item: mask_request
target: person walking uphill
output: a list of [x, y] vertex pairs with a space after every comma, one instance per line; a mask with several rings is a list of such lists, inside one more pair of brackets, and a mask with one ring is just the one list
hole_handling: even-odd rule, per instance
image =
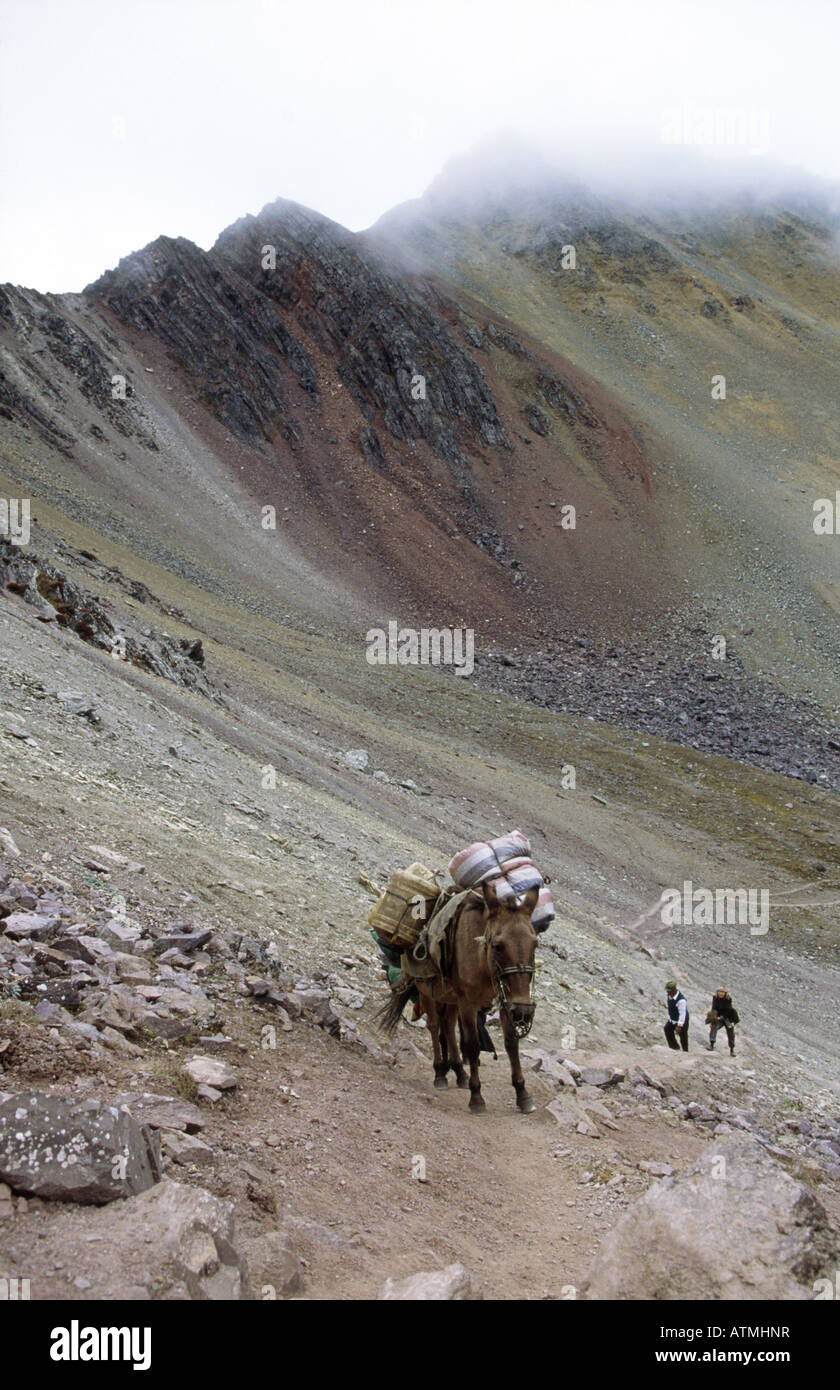
[[689, 1014], [685, 997], [678, 989], [676, 982], [670, 980], [666, 985], [667, 1002], [669, 1017], [664, 1027], [664, 1031], [669, 1047], [678, 1051], [681, 1045], [683, 1052], [688, 1052], [689, 1024]]
[[708, 1050], [714, 1050], [717, 1033], [721, 1027], [725, 1028], [731, 1056], [735, 1057], [735, 1025], [741, 1021], [733, 1004], [731, 996], [725, 988], [721, 987], [716, 992], [711, 1001], [711, 1007], [706, 1019], [710, 1026], [710, 1033]]

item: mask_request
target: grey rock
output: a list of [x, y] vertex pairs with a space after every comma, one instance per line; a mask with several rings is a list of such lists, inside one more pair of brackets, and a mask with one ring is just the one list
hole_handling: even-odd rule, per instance
[[[145, 1290], [155, 1299], [228, 1301], [249, 1298], [250, 1292], [246, 1262], [237, 1244], [233, 1207], [200, 1187], [188, 1186], [164, 1178], [157, 1186], [115, 1207], [93, 1214], [92, 1233], [102, 1234], [104, 1246], [119, 1254], [109, 1265], [109, 1285], [97, 1296], [112, 1298], [138, 1297], [128, 1293], [129, 1287]], [[88, 1253], [89, 1267], [84, 1271], [96, 1286], [100, 1278], [95, 1263], [95, 1248]], [[116, 1261], [116, 1288], [110, 1269]]]
[[158, 938], [153, 945], [153, 954], [160, 955], [173, 948], [184, 954], [202, 948], [210, 942], [214, 933], [209, 929], [187, 933], [177, 933], [165, 935]]
[[211, 1147], [205, 1142], [194, 1134], [187, 1134], [182, 1131], [164, 1129], [161, 1133], [161, 1141], [163, 1152], [181, 1166], [212, 1166], [215, 1161], [215, 1156]]
[[697, 1102], [689, 1102], [686, 1107], [686, 1111], [688, 1118], [700, 1122], [708, 1122], [712, 1123], [716, 1121], [717, 1115], [711, 1109]]
[[388, 1279], [379, 1295], [380, 1301], [455, 1301], [478, 1300], [483, 1297], [473, 1284], [471, 1277], [459, 1262], [438, 1271], [430, 1272], [421, 1272], [400, 1280]]
[[204, 1128], [205, 1120], [199, 1107], [179, 1097], [165, 1096], [146, 1092], [119, 1095], [113, 1103], [118, 1107], [124, 1107], [141, 1123], [155, 1129], [182, 1130], [194, 1134]]
[[61, 924], [58, 917], [35, 913], [13, 913], [4, 920], [3, 927], [6, 935], [18, 940], [29, 939], [45, 941], [50, 939], [56, 935]]
[[110, 946], [126, 953], [131, 953], [134, 945], [142, 936], [141, 930], [137, 927], [131, 926], [116, 920], [110, 920], [104, 924], [99, 933], [102, 939]]
[[144, 1191], [153, 1185], [159, 1170], [156, 1148], [146, 1132], [129, 1113], [93, 1100], [80, 1100], [38, 1092], [13, 1093], [0, 1107], [0, 1177], [21, 1193], [46, 1198], [98, 1205]]
[[305, 1287], [304, 1269], [291, 1234], [284, 1230], [267, 1231], [247, 1244], [248, 1266], [256, 1295], [263, 1299], [286, 1299], [302, 1293]]
[[[575, 1075], [560, 1053], [537, 1048], [521, 1049], [521, 1055], [534, 1060], [534, 1069], [547, 1078], [565, 1087], [574, 1090], [577, 1084]], [[580, 1076], [579, 1069], [575, 1069]]]
[[607, 1087], [617, 1084], [625, 1079], [626, 1072], [609, 1067], [604, 1069], [592, 1068], [583, 1068], [580, 1075], [583, 1083], [596, 1087]]
[[357, 749], [353, 750], [347, 750], [340, 755], [342, 762], [348, 767], [358, 771], [364, 771], [367, 767], [369, 763], [369, 755], [367, 751], [363, 749]]
[[95, 725], [100, 722], [99, 708], [95, 699], [87, 696], [81, 691], [56, 691], [56, 698], [69, 713], [86, 718]]
[[18, 857], [20, 852], [9, 830], [5, 827], [0, 827], [0, 843], [7, 854], [11, 857]]
[[237, 1086], [237, 1080], [236, 1073], [227, 1063], [216, 1058], [206, 1057], [198, 1055], [188, 1060], [183, 1067], [184, 1072], [199, 1086], [204, 1085], [220, 1092], [233, 1089]]

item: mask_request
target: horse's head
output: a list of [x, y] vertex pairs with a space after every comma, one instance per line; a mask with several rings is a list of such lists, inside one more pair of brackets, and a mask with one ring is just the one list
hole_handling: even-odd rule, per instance
[[531, 922], [531, 916], [538, 900], [539, 890], [532, 887], [518, 903], [516, 899], [499, 900], [494, 884], [490, 882], [482, 885], [486, 914], [485, 940], [489, 967], [501, 1009], [507, 1017], [517, 1036], [524, 1037], [531, 1030], [536, 1004], [531, 998], [531, 983], [533, 975], [537, 933]]

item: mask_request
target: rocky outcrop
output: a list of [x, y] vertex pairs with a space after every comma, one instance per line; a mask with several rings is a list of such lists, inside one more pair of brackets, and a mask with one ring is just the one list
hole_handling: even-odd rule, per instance
[[[122, 1252], [105, 1294], [110, 1300], [119, 1298], [214, 1301], [240, 1300], [251, 1296], [246, 1262], [238, 1246], [232, 1206], [199, 1187], [186, 1186], [166, 1179], [153, 1189], [99, 1214], [89, 1230], [100, 1237], [112, 1252]], [[96, 1270], [92, 1267], [87, 1274], [95, 1289]]]
[[606, 1239], [582, 1290], [589, 1299], [665, 1300], [694, 1299], [765, 1300], [802, 1300], [814, 1298], [814, 1282], [825, 1274], [832, 1277], [840, 1256], [840, 1244], [821, 1204], [807, 1187], [787, 1174], [754, 1138], [745, 1134], [729, 1134], [715, 1140], [685, 1175], [660, 1180], [627, 1212]]
[[427, 286], [396, 275], [353, 234], [293, 203], [279, 201], [225, 231], [209, 254], [184, 239], [161, 238], [123, 261], [85, 291], [126, 325], [154, 335], [166, 345], [175, 361], [200, 385], [201, 397], [233, 434], [242, 440], [274, 442], [281, 437], [294, 448], [300, 437], [300, 413], [321, 400], [314, 353], [327, 354], [369, 425], [359, 443], [366, 458], [383, 461], [374, 420], [396, 441], [426, 440], [452, 466], [463, 463], [462, 447], [506, 446], [506, 436], [480, 368], [454, 336], [447, 321], [454, 311]]
[[[183, 639], [177, 642], [150, 628], [145, 628], [142, 633], [119, 630], [99, 598], [79, 586], [54, 564], [42, 558], [28, 545], [23, 548], [0, 536], [0, 589], [19, 596], [34, 609], [40, 622], [55, 622], [91, 645], [154, 675], [209, 696], [215, 694], [205, 671], [205, 656], [200, 639]], [[76, 710], [89, 715], [88, 710]]]
[[[283, 313], [291, 314], [311, 340], [336, 360], [339, 375], [370, 424], [378, 418], [396, 441], [426, 440], [450, 465], [462, 463], [462, 444], [468, 439], [467, 448], [507, 446], [507, 439], [480, 367], [458, 342], [447, 321], [455, 317], [455, 306], [439, 297], [428, 284], [397, 275], [357, 237], [332, 222], [294, 203], [280, 200], [264, 209], [257, 218], [246, 217], [221, 234], [212, 255], [241, 274]], [[274, 268], [263, 269], [263, 247], [274, 248]]]

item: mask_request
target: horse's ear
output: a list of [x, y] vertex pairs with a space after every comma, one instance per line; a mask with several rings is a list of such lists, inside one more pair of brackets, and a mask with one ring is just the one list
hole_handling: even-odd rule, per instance
[[499, 910], [500, 905], [495, 886], [494, 881], [484, 881], [481, 886], [482, 892], [487, 909], [491, 913]]
[[523, 899], [520, 910], [524, 911], [527, 910], [530, 917], [536, 907], [539, 897], [540, 888], [536, 886], [528, 890]]

